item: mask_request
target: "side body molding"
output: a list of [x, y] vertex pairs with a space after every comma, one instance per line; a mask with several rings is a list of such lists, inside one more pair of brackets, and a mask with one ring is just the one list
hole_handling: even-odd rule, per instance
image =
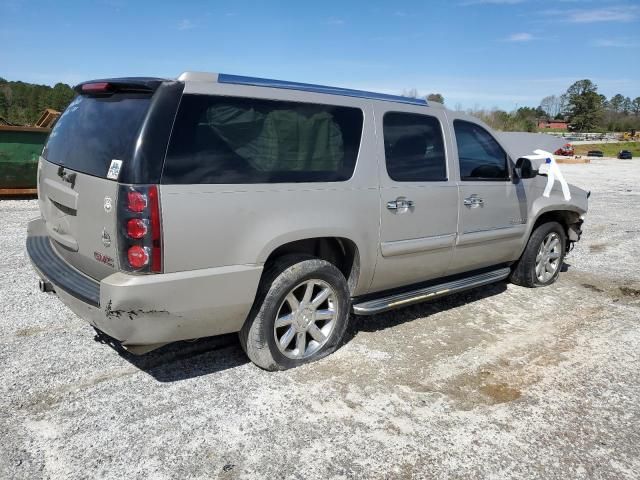
[[527, 231], [527, 225], [524, 224], [517, 225], [469, 232], [465, 232], [458, 237], [457, 245], [467, 245], [494, 240], [501, 240], [510, 238], [521, 237], [525, 235]]
[[416, 253], [452, 247], [454, 245], [456, 234], [449, 234], [405, 240], [381, 242], [381, 253], [383, 257], [390, 257], [400, 255]]

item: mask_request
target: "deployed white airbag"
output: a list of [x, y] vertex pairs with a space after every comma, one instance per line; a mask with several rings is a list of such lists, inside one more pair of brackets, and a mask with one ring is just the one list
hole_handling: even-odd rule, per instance
[[549, 197], [555, 181], [558, 180], [561, 186], [564, 198], [568, 202], [571, 198], [570, 189], [553, 155], [549, 152], [539, 149], [533, 151], [535, 155], [528, 155], [524, 158], [528, 158], [532, 163], [535, 170], [537, 166], [538, 173], [547, 174], [547, 183], [543, 193], [543, 197]]

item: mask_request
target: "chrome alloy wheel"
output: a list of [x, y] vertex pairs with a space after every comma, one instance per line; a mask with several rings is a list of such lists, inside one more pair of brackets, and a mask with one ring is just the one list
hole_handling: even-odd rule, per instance
[[562, 254], [561, 250], [562, 246], [559, 235], [555, 232], [550, 232], [544, 239], [539, 248], [536, 258], [536, 262], [535, 269], [537, 280], [543, 283], [548, 282], [557, 272], [560, 266], [560, 261]]
[[291, 359], [301, 359], [309, 357], [319, 350], [328, 340], [337, 322], [338, 312], [337, 294], [330, 285], [322, 280], [312, 279], [299, 284], [288, 293], [278, 310], [274, 325], [274, 336], [277, 347], [282, 354]]

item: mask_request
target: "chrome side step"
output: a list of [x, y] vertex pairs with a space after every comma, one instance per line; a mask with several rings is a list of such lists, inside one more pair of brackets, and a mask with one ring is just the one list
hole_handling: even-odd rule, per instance
[[496, 270], [420, 289], [412, 291], [400, 293], [363, 302], [354, 304], [352, 307], [354, 313], [358, 315], [371, 315], [437, 298], [480, 286], [496, 282], [505, 279], [511, 272], [510, 268], [501, 268]]

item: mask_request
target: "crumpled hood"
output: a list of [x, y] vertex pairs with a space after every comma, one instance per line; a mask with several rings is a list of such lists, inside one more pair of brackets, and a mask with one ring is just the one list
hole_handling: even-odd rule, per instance
[[585, 214], [588, 210], [588, 197], [590, 194], [590, 192], [584, 190], [574, 185], [569, 184], [570, 194], [571, 192], [571, 198], [570, 202], [577, 206]]
[[515, 161], [517, 158], [532, 154], [537, 149], [545, 150], [552, 153], [563, 146], [568, 142], [565, 139], [546, 134], [539, 133], [517, 132], [495, 132], [501, 143]]

